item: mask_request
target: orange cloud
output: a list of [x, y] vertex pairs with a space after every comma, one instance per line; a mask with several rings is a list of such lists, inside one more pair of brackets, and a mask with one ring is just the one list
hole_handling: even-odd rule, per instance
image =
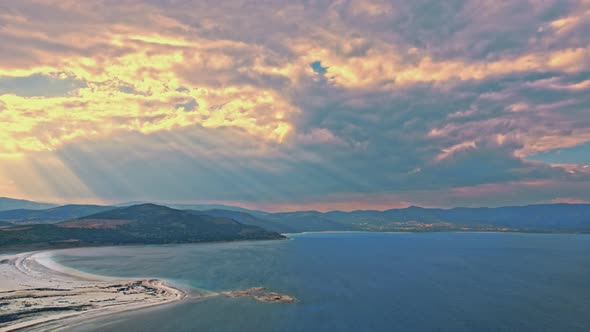
[[470, 141], [466, 142], [463, 142], [452, 146], [448, 148], [443, 149], [440, 154], [438, 154], [435, 158], [436, 161], [440, 161], [446, 159], [451, 156], [455, 153], [459, 151], [465, 150], [471, 148], [476, 148], [477, 146], [476, 142], [474, 141]]
[[[390, 43], [361, 35], [352, 36], [341, 31], [311, 28], [308, 34], [286, 39], [285, 44], [294, 54], [289, 60], [260, 45], [227, 39], [206, 38], [194, 32], [191, 27], [146, 7], [139, 10], [124, 6], [123, 11], [133, 12], [138, 18], [115, 23], [79, 24], [79, 29], [45, 31], [42, 24], [22, 15], [2, 15], [6, 22], [4, 33], [12, 38], [33, 39], [40, 43], [56, 44], [52, 48], [30, 47], [31, 64], [0, 63], [0, 76], [21, 77], [43, 74], [85, 81], [87, 85], [60, 97], [26, 97], [7, 93], [0, 96], [4, 111], [0, 116], [0, 153], [50, 150], [77, 138], [106, 135], [118, 129], [148, 133], [195, 125], [214, 128], [223, 126], [238, 127], [255, 136], [271, 142], [281, 142], [296, 129], [292, 120], [300, 111], [284, 92], [271, 86], [259, 86], [241, 79], [242, 75], [268, 75], [283, 79], [293, 87], [315, 74], [308, 64], [318, 60], [327, 68], [325, 75], [331, 84], [352, 89], [390, 89], [422, 82], [444, 82], [452, 80], [477, 80], [515, 72], [553, 70], [572, 72], [584, 69], [590, 50], [582, 47], [508, 57], [487, 61], [470, 61], [458, 59], [440, 59], [417, 48], [406, 50]], [[382, 1], [352, 1], [345, 7], [354, 15], [376, 16], [393, 14], [394, 8]], [[46, 5], [56, 6], [93, 22], [100, 18], [91, 5], [72, 1], [59, 2], [41, 1]], [[576, 19], [567, 17], [550, 23], [556, 30], [572, 24]], [[331, 7], [333, 12], [345, 4], [337, 3]], [[195, 105], [189, 110], [183, 105]]]
[[545, 53], [533, 53], [491, 61], [439, 60], [428, 54], [416, 54], [415, 48], [409, 51], [416, 60], [408, 62], [403, 53], [397, 47], [384, 44], [378, 44], [361, 56], [349, 56], [339, 51], [339, 49], [353, 48], [350, 41], [336, 42], [337, 48], [327, 48], [314, 41], [299, 40], [293, 44], [293, 50], [300, 54], [302, 65], [320, 60], [327, 69], [326, 77], [334, 84], [349, 88], [375, 88], [386, 87], [393, 88], [423, 82], [441, 82], [453, 80], [480, 80], [492, 77], [518, 72], [556, 70], [566, 72], [574, 72], [586, 69], [588, 65], [584, 60], [590, 58], [590, 48], [584, 47], [553, 51]]
[[[36, 74], [59, 76], [85, 81], [88, 85], [60, 97], [25, 97], [7, 93], [0, 96], [4, 111], [0, 116], [0, 151], [5, 153], [50, 150], [76, 138], [104, 135], [116, 130], [128, 130], [148, 133], [199, 124], [206, 127], [232, 126], [242, 128], [253, 135], [272, 141], [281, 142], [292, 129], [289, 117], [298, 111], [276, 91], [242, 84], [230, 84], [220, 87], [196, 84], [186, 81], [180, 71], [200, 67], [213, 73], [233, 66], [233, 58], [217, 50], [221, 46], [236, 46], [230, 42], [198, 40], [190, 41], [180, 38], [150, 34], [144, 35], [135, 34], [131, 36], [114, 35], [109, 38], [99, 37], [101, 43], [109, 39], [110, 47], [122, 49], [123, 53], [116, 56], [104, 57], [99, 54], [91, 56], [59, 56], [47, 54], [46, 65], [27, 68], [0, 68], [0, 76], [25, 77]], [[194, 109], [178, 106], [187, 102], [194, 102]]]

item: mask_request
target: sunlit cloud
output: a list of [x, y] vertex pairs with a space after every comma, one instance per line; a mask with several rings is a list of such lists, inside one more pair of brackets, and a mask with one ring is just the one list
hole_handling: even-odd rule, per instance
[[[537, 154], [590, 142], [590, 4], [586, 1], [457, 1], [365, 1], [347, 0], [274, 4], [238, 1], [213, 3], [187, 0], [121, 1], [81, 1], [27, 0], [0, 4], [0, 188], [3, 194], [42, 199], [72, 199], [106, 201], [130, 199], [228, 201], [254, 206], [289, 209], [309, 204], [320, 209], [371, 206], [494, 204], [500, 202], [492, 197], [513, 189], [526, 195], [517, 202], [588, 199], [588, 190], [566, 190], [568, 183], [584, 183], [590, 176], [579, 162], [544, 162], [528, 160]], [[556, 192], [544, 196], [533, 194], [533, 185], [541, 191]], [[433, 199], [446, 191], [451, 200]], [[64, 181], [46, 180], [48, 173]]]

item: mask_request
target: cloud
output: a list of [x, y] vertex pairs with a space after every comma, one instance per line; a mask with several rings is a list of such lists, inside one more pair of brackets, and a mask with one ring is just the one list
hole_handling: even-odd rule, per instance
[[[588, 180], [580, 165], [553, 160], [550, 164], [526, 159], [535, 154], [580, 145], [590, 140], [590, 52], [588, 35], [590, 3], [582, 1], [346, 1], [265, 3], [238, 1], [215, 3], [185, 0], [118, 1], [25, 1], [0, 5], [0, 160], [6, 165], [0, 173], [0, 183], [15, 183], [13, 193], [31, 197], [43, 191], [43, 197], [199, 200], [226, 200], [294, 206], [295, 202], [328, 201], [339, 207], [365, 196], [383, 203], [390, 201], [439, 205], [498, 203], [492, 194], [519, 187], [524, 196], [518, 202], [548, 201], [562, 197], [586, 200], [587, 190], [567, 191], [567, 185]], [[68, 179], [61, 183], [43, 178], [55, 172]], [[559, 186], [555, 194], [536, 195], [531, 184], [548, 192]], [[471, 201], [460, 193], [488, 192]], [[452, 193], [447, 201], [433, 198], [445, 192]]]

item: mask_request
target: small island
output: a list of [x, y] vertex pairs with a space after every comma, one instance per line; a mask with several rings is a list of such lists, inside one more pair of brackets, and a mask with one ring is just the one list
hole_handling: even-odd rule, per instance
[[221, 294], [227, 297], [235, 298], [242, 297], [248, 297], [256, 300], [261, 302], [276, 303], [292, 303], [297, 302], [296, 298], [283, 294], [272, 292], [263, 287], [254, 287], [246, 289], [242, 290], [230, 291], [221, 292]]

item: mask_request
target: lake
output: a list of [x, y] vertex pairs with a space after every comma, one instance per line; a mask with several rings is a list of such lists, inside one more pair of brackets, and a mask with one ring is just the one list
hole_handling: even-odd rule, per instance
[[53, 259], [64, 265], [87, 272], [118, 277], [152, 277], [163, 278], [184, 289], [196, 289], [213, 291], [242, 289], [259, 286], [297, 297], [300, 302], [293, 304], [262, 303], [251, 299], [236, 299], [217, 297], [196, 301], [191, 301], [107, 317], [71, 327], [70, 331], [356, 331], [590, 331], [590, 235], [493, 233], [310, 233], [290, 236], [289, 240], [178, 245], [89, 248], [60, 251]]

